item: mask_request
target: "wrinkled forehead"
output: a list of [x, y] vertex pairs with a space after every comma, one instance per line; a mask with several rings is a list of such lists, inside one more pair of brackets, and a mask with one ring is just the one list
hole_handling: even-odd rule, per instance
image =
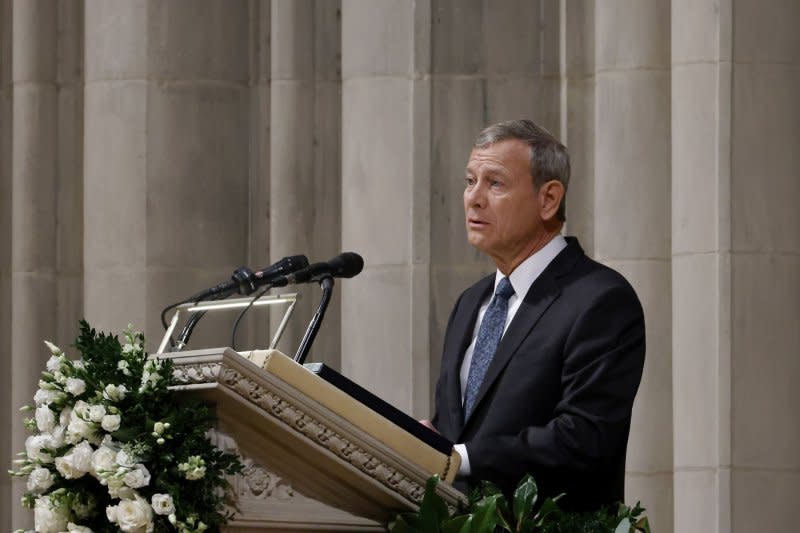
[[522, 141], [512, 139], [502, 141], [479, 147], [473, 147], [466, 165], [466, 171], [470, 173], [515, 172], [528, 172], [530, 161], [530, 147]]

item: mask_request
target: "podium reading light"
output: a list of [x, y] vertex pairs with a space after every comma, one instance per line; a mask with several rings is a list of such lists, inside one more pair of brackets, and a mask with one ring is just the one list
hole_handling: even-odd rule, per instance
[[[297, 301], [301, 296], [297, 293], [289, 293], [285, 294], [265, 296], [252, 303], [252, 298], [242, 298], [199, 303], [189, 302], [177, 306], [158, 349], [157, 353], [164, 353], [181, 316], [182, 312], [190, 313], [201, 312], [215, 312], [236, 309], [242, 309], [251, 305], [255, 307], [283, 304], [289, 304], [268, 348], [275, 349], [294, 310]], [[184, 346], [176, 346], [173, 351], [180, 351]]]

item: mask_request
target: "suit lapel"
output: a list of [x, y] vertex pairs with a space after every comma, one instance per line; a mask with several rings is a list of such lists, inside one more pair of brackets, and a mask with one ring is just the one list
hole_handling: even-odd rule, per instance
[[561, 293], [561, 289], [557, 279], [572, 269], [577, 258], [584, 254], [576, 239], [568, 237], [568, 245], [551, 263], [531, 286], [499, 344], [482, 383], [475, 402], [475, 407], [469, 419], [465, 420], [460, 432], [455, 442], [461, 442], [462, 435], [468, 424], [478, 410], [487, 392], [499, 377], [511, 358], [525, 338], [529, 335], [545, 312]]
[[447, 393], [447, 402], [451, 419], [456, 422], [456, 434], [460, 433], [463, 422], [463, 412], [460, 383], [460, 370], [465, 352], [471, 341], [479, 309], [485, 298], [490, 294], [494, 284], [494, 274], [484, 278], [469, 291], [464, 294], [463, 300], [459, 306], [459, 311], [453, 322], [454, 330], [449, 340], [447, 348], [448, 352], [443, 359], [447, 364], [447, 368], [442, 370], [450, 373], [449, 386]]

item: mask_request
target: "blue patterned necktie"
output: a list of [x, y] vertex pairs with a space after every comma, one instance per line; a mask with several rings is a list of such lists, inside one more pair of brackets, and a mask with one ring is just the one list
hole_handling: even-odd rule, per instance
[[503, 277], [498, 284], [493, 298], [483, 317], [479, 330], [471, 362], [465, 391], [464, 406], [465, 420], [470, 416], [480, 388], [504, 331], [508, 308], [508, 300], [515, 292], [507, 277]]

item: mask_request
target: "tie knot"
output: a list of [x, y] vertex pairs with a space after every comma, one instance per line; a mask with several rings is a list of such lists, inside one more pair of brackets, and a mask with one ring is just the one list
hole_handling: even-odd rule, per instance
[[498, 284], [495, 293], [496, 296], [501, 298], [504, 300], [508, 300], [511, 296], [515, 294], [514, 288], [507, 277], [503, 277]]

